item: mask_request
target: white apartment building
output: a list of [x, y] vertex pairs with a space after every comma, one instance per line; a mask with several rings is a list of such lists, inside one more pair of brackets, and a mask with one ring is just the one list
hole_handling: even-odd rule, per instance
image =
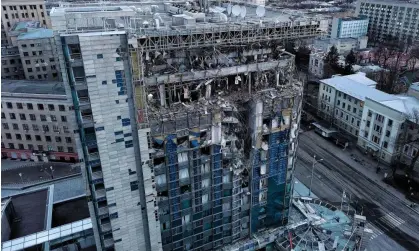
[[334, 17], [332, 22], [332, 26], [330, 36], [332, 38], [356, 38], [366, 36], [368, 31], [368, 23], [369, 21], [367, 17], [360, 16], [362, 17], [348, 17], [342, 18]]
[[408, 130], [409, 124], [413, 121], [408, 117], [412, 114], [413, 110], [419, 108], [419, 100], [413, 97], [400, 97], [392, 95], [393, 97], [391, 100], [377, 101], [370, 98], [366, 98], [362, 118], [358, 140], [358, 145], [367, 151], [373, 152], [385, 162], [391, 163], [399, 157], [404, 145], [403, 139]]
[[387, 1], [365, 0], [358, 0], [355, 14], [358, 16], [365, 16], [369, 18], [369, 33], [382, 39], [387, 35], [391, 35], [397, 38], [404, 40], [410, 37], [415, 41], [419, 39], [419, 4], [396, 1]]
[[2, 46], [9, 44], [10, 46], [11, 42], [9, 35], [9, 31], [17, 22], [26, 21], [39, 21], [43, 27], [50, 27], [50, 22], [46, 12], [45, 4], [45, 0], [2, 0], [1, 4], [2, 6], [1, 16], [2, 32], [1, 31], [2, 37]]
[[365, 76], [365, 73], [360, 73], [344, 76], [337, 76], [327, 79], [321, 80], [319, 91], [318, 107], [320, 116], [329, 121], [335, 126], [353, 136], [358, 138], [357, 142], [358, 146], [376, 155], [381, 157], [382, 161], [390, 163], [399, 157], [403, 144], [400, 140], [400, 136], [405, 132], [406, 121], [415, 109], [419, 109], [419, 100], [414, 97], [391, 95], [375, 89], [376, 83]]

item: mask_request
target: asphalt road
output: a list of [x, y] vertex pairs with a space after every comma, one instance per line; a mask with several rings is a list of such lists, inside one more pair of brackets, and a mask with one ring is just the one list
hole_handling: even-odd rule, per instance
[[351, 204], [352, 208], [357, 208], [363, 212], [369, 222], [374, 233], [369, 245], [368, 250], [386, 250], [390, 251], [409, 250], [415, 251], [419, 250], [419, 215], [406, 206], [405, 200], [397, 197], [351, 166], [347, 160], [341, 158], [341, 155], [336, 154], [340, 149], [330, 142], [325, 140], [320, 136], [311, 131], [300, 134], [298, 157], [296, 165], [296, 177], [308, 187], [310, 183], [312, 162], [314, 154], [323, 160], [315, 165], [315, 170], [313, 180], [312, 191], [319, 197], [336, 205], [340, 205], [343, 190], [351, 200]]

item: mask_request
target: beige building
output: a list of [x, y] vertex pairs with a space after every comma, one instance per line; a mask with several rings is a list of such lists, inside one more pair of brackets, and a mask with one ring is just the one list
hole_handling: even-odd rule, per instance
[[50, 29], [43, 28], [39, 21], [24, 21], [15, 23], [9, 31], [9, 35], [8, 37], [11, 42], [10, 46], [2, 47], [2, 79], [17, 79], [40, 80], [59, 80], [61, 79], [55, 41], [53, 35], [53, 31]]
[[16, 22], [25, 21], [36, 20], [40, 22], [42, 26], [50, 28], [50, 22], [46, 10], [45, 5], [45, 1], [41, 0], [2, 0], [1, 4], [2, 4], [1, 18], [2, 28], [2, 46], [5, 46], [4, 42], [11, 43], [9, 36], [9, 31], [13, 26]]
[[2, 80], [1, 107], [1, 120], [2, 124], [1, 131], [1, 147], [2, 157], [14, 159], [31, 159], [35, 161], [43, 161], [52, 160], [66, 162], [75, 162], [78, 158], [76, 146], [76, 141], [78, 134], [74, 132], [75, 126], [75, 119], [72, 101], [65, 93], [64, 84], [60, 82], [42, 81], [10, 80]]

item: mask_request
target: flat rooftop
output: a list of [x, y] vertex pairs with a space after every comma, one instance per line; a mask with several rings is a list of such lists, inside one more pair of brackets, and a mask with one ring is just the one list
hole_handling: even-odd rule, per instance
[[[15, 196], [9, 198], [12, 200], [8, 203], [8, 207], [13, 206], [14, 212], [6, 216], [11, 224], [11, 230], [9, 234], [9, 238], [3, 239], [2, 238], [2, 242], [18, 238], [38, 232], [45, 230], [46, 226], [47, 213], [48, 207], [48, 196], [49, 192], [48, 188], [40, 190]], [[7, 219], [2, 217], [2, 221]]]
[[17, 39], [18, 40], [24, 40], [35, 39], [52, 38], [53, 36], [53, 30], [49, 29], [35, 29], [37, 30], [33, 30], [20, 34]]
[[84, 196], [81, 197], [57, 203], [53, 205], [52, 222], [52, 228], [57, 227], [77, 221], [85, 219], [90, 217], [87, 201], [87, 198]]
[[25, 32], [31, 29], [36, 29], [41, 28], [40, 22], [38, 21], [22, 21], [14, 24], [10, 30], [12, 32]]
[[40, 94], [61, 95], [65, 95], [65, 91], [63, 83], [58, 81], [48, 81], [26, 80], [12, 80], [2, 79], [1, 84], [1, 91], [3, 95], [3, 93], [24, 94]]
[[[81, 173], [80, 167], [74, 165], [69, 163], [50, 162], [46, 163], [42, 162], [27, 162], [1, 160], [2, 167], [1, 176], [2, 176], [1, 185], [24, 184], [35, 184], [40, 182], [49, 181], [62, 178], [67, 176], [79, 174]], [[53, 170], [51, 172], [51, 165]], [[9, 168], [6, 166], [9, 165]]]

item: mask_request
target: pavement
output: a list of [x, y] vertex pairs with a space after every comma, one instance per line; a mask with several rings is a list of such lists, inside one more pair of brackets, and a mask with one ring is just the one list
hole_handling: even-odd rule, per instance
[[313, 155], [317, 155], [317, 159], [324, 159], [315, 165], [314, 172], [312, 190], [317, 196], [331, 203], [340, 205], [343, 191], [350, 200], [350, 206], [366, 216], [374, 232], [368, 250], [386, 250], [390, 251], [409, 250], [418, 250], [419, 244], [419, 214], [408, 206], [410, 203], [401, 192], [383, 182], [384, 173], [390, 169], [383, 164], [381, 173], [376, 173], [377, 162], [369, 158], [356, 149], [348, 149], [344, 150], [312, 131], [306, 131], [300, 134], [298, 156], [295, 173], [297, 178], [306, 185], [310, 185]]
[[[52, 162], [45, 163], [43, 162], [25, 162], [9, 160], [1, 160], [1, 185], [28, 184], [33, 184], [45, 181], [53, 180], [69, 176], [74, 175], [80, 174], [81, 171], [79, 167], [73, 164], [68, 163]], [[52, 172], [50, 167], [52, 167]]]

